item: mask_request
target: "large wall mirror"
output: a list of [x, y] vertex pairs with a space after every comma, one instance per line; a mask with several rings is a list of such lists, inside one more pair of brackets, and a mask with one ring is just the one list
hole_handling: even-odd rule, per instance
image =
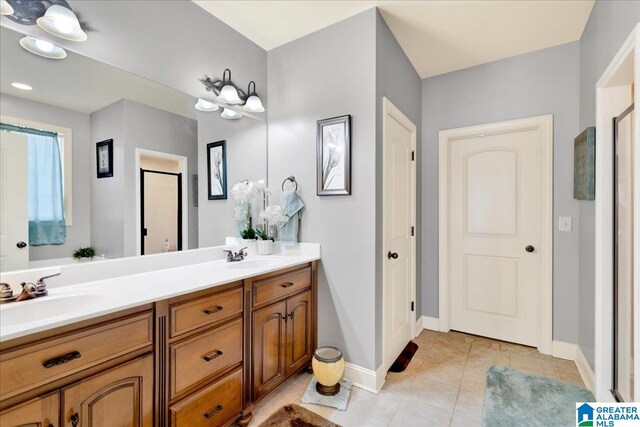
[[[228, 194], [236, 182], [266, 178], [266, 122], [246, 116], [239, 120], [226, 120], [217, 112], [200, 111], [195, 108], [198, 98], [71, 51], [62, 60], [48, 59], [32, 54], [20, 45], [23, 34], [3, 26], [0, 30], [1, 56], [0, 60], [1, 184], [1, 271], [17, 270], [80, 262], [72, 257], [79, 248], [93, 247], [95, 255], [91, 261], [191, 249], [224, 244], [227, 237], [235, 237], [237, 233], [232, 197], [209, 200], [207, 144], [225, 140], [225, 163], [216, 166], [224, 169]], [[202, 76], [193, 73], [193, 80]]]

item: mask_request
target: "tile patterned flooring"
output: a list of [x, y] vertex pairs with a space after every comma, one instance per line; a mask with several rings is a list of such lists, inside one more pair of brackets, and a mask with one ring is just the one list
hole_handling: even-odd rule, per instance
[[347, 410], [343, 411], [316, 405], [301, 404], [300, 399], [312, 376], [305, 373], [293, 377], [257, 404], [251, 427], [257, 426], [283, 405], [296, 403], [344, 427], [409, 426], [480, 426], [485, 387], [485, 375], [487, 367], [497, 364], [577, 384], [584, 385], [574, 362], [555, 358], [539, 353], [536, 349], [456, 332], [443, 333], [424, 330], [414, 341], [419, 345], [419, 349], [405, 371], [401, 373], [389, 373], [382, 389], [378, 395], [353, 387]]

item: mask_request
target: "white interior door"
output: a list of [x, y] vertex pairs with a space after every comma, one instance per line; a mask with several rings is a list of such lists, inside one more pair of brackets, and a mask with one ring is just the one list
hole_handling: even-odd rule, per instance
[[385, 368], [388, 369], [407, 344], [413, 337], [413, 328], [415, 324], [415, 313], [413, 309], [415, 294], [415, 239], [414, 235], [415, 205], [415, 163], [412, 158], [415, 149], [416, 127], [396, 108], [388, 100], [384, 99], [383, 174], [383, 202], [384, 206], [383, 245], [384, 254], [383, 269], [383, 301]]
[[541, 248], [541, 215], [542, 211], [539, 130], [523, 128], [509, 131], [476, 135], [453, 140], [450, 149], [450, 314], [451, 329], [537, 347], [539, 339], [539, 307], [541, 283], [540, 254], [548, 248]]
[[28, 142], [26, 136], [2, 131], [0, 135], [0, 251], [0, 271], [9, 271], [29, 268], [28, 197]]
[[169, 250], [178, 250], [180, 246], [179, 235], [180, 224], [179, 217], [180, 202], [179, 197], [179, 176], [175, 174], [156, 173], [144, 171], [144, 196], [143, 200], [144, 208], [144, 227], [146, 231], [144, 238], [144, 255], [153, 254], [169, 251], [165, 246], [168, 241]]

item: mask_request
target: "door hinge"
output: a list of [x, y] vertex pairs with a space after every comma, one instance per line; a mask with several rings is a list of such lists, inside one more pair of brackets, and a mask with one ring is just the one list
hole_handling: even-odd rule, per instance
[[411, 310], [412, 312], [415, 311], [415, 307], [414, 306], [415, 304], [413, 300], [411, 303]]
[[413, 226], [411, 226], [411, 236], [414, 236], [415, 234], [415, 227]]
[[412, 151], [411, 154], [411, 160], [414, 161], [415, 161], [415, 151]]

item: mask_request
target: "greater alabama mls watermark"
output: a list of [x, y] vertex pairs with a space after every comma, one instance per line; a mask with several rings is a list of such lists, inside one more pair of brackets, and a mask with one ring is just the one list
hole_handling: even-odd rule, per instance
[[640, 427], [640, 403], [607, 403], [585, 402], [578, 402], [576, 405], [576, 426], [583, 427]]

